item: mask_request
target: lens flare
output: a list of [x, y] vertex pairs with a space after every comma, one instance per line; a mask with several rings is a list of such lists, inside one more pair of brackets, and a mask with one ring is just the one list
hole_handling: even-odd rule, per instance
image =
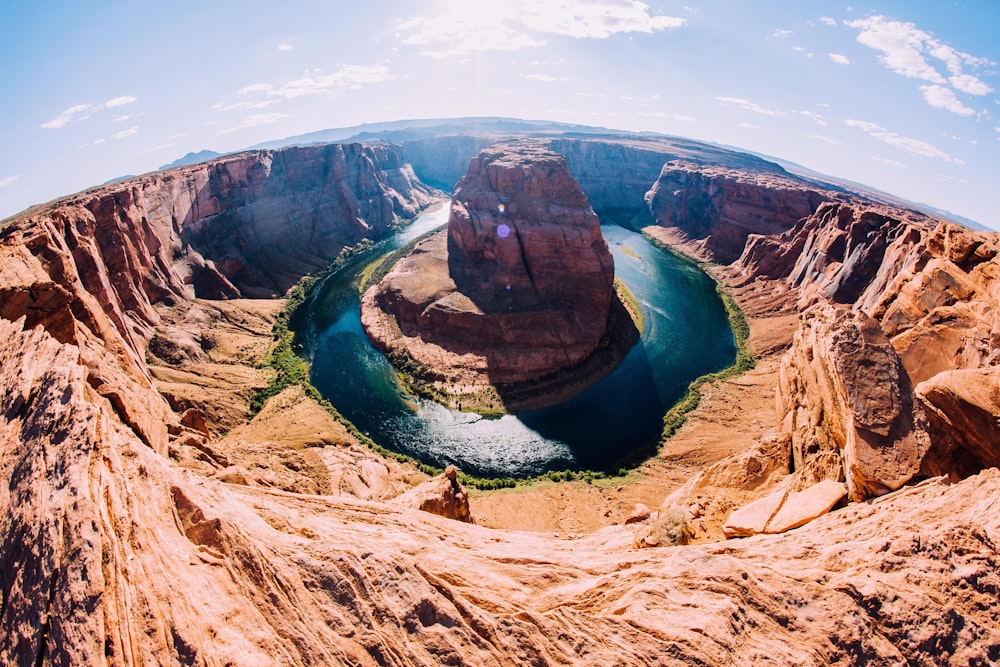
[[502, 223], [497, 227], [496, 234], [501, 238], [508, 238], [511, 232], [511, 228], [507, 225]]

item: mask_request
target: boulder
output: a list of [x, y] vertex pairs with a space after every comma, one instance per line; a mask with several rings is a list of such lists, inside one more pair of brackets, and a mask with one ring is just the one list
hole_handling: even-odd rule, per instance
[[776, 397], [780, 431], [791, 433], [794, 469], [801, 469], [820, 454], [832, 453], [841, 456], [850, 499], [857, 501], [900, 488], [917, 474], [929, 446], [923, 411], [914, 396], [913, 388], [898, 355], [875, 320], [856, 310], [827, 305], [812, 310], [805, 315], [792, 347], [782, 360]]
[[781, 533], [803, 525], [827, 513], [848, 494], [845, 484], [831, 480], [824, 480], [802, 491], [789, 493], [784, 497], [780, 507], [767, 523], [763, 532], [770, 533]]
[[762, 498], [752, 502], [733, 512], [723, 526], [723, 532], [727, 538], [751, 536], [765, 532], [768, 525], [782, 506], [788, 494], [787, 489], [781, 488]]
[[812, 485], [800, 491], [789, 490], [790, 484], [783, 484], [766, 496], [748, 504], [732, 513], [722, 528], [727, 538], [750, 536], [763, 533], [775, 534], [785, 532], [803, 525], [827, 513], [848, 494], [844, 483], [828, 479]]

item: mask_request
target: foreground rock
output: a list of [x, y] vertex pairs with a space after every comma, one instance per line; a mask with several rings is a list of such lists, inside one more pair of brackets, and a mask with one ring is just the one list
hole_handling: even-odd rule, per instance
[[863, 312], [829, 306], [808, 312], [790, 350], [783, 360], [777, 395], [780, 432], [791, 434], [793, 461], [796, 470], [802, 470], [821, 457], [828, 454], [840, 457], [850, 499], [857, 501], [898, 489], [920, 472], [923, 459], [929, 447], [923, 414], [901, 361], [878, 324]]
[[[362, 302], [362, 322], [371, 339], [401, 366], [415, 360], [422, 379], [438, 383], [435, 388], [460, 407], [481, 407], [495, 397], [506, 407], [533, 407], [560, 400], [565, 387], [612, 365], [635, 338], [635, 332], [628, 332], [628, 319], [614, 293], [614, 262], [600, 231], [598, 219], [566, 167], [565, 159], [535, 143], [521, 142], [485, 150], [472, 160], [453, 197], [447, 232], [422, 242], [377, 285], [367, 290]], [[529, 382], [528, 395], [518, 396]], [[594, 356], [601, 348], [608, 358]]]
[[410, 507], [451, 519], [468, 523], [475, 523], [469, 508], [468, 493], [457, 479], [457, 469], [451, 464], [442, 474], [423, 483], [392, 500], [394, 504], [405, 507]]
[[520, 532], [499, 532], [379, 503], [277, 492], [201, 479], [185, 474], [140, 442], [86, 386], [75, 347], [58, 343], [40, 329], [25, 333], [14, 323], [0, 322], [3, 359], [0, 385], [5, 387], [0, 435], [6, 482], [0, 495], [4, 607], [0, 622], [0, 660], [6, 664], [130, 664], [137, 654], [157, 663], [316, 664], [641, 664], [654, 655], [661, 664], [756, 664], [766, 659], [779, 664], [962, 664], [999, 659], [1000, 565], [995, 546], [1000, 533], [1000, 474], [991, 470], [950, 487], [933, 484], [894, 493], [876, 505], [856, 504], [785, 535], [753, 537], [739, 542], [630, 552], [630, 528], [612, 528], [573, 541]]

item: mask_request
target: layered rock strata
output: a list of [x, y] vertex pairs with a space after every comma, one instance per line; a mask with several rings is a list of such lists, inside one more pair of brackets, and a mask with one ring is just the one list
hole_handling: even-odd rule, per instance
[[[481, 152], [471, 163], [453, 196], [447, 232], [419, 243], [379, 284], [369, 289], [362, 299], [362, 323], [375, 344], [395, 358], [411, 358], [424, 368], [424, 375], [440, 382], [446, 395], [464, 397], [472, 404], [479, 390], [500, 387], [501, 394], [585, 364], [627, 325], [614, 291], [614, 265], [597, 218], [560, 156], [533, 142], [504, 145]], [[500, 395], [506, 407], [536, 406], [555, 397], [538, 394], [518, 399]]]

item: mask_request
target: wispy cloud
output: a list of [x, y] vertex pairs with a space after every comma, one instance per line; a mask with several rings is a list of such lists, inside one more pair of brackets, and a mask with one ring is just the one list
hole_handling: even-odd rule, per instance
[[267, 92], [273, 89], [273, 85], [269, 83], [257, 83], [243, 88], [236, 92], [242, 95], [259, 92]]
[[122, 122], [129, 120], [132, 116], [131, 114], [124, 114], [114, 118], [113, 121], [117, 123]]
[[526, 74], [522, 73], [520, 77], [541, 82], [547, 82], [566, 81], [558, 77], [553, 76], [544, 74]]
[[740, 128], [752, 129], [760, 129], [760, 126], [749, 122], [741, 122], [737, 124]]
[[736, 106], [755, 113], [770, 116], [783, 116], [788, 115], [783, 111], [777, 110], [764, 107], [745, 99], [725, 96], [716, 96], [714, 100], [723, 104]]
[[276, 123], [282, 119], [291, 116], [287, 114], [275, 112], [273, 113], [252, 115], [246, 118], [243, 122], [236, 126], [221, 130], [218, 134], [226, 134], [261, 125]]
[[94, 104], [85, 103], [72, 106], [63, 111], [53, 119], [40, 126], [46, 129], [55, 129], [62, 128], [68, 125], [88, 119], [95, 113], [105, 109], [110, 109], [133, 103], [138, 100], [134, 96], [126, 95], [112, 98], [102, 103]]
[[18, 182], [20, 179], [20, 175], [13, 175], [0, 179], [0, 188], [4, 188]]
[[837, 64], [841, 64], [846, 65], [850, 64], [850, 60], [845, 56], [841, 54], [837, 53], [829, 52], [828, 56], [831, 61]]
[[606, 38], [619, 33], [650, 33], [682, 26], [687, 22], [685, 18], [651, 14], [647, 4], [638, 0], [620, 0], [610, 3], [599, 0], [566, 0], [556, 3], [541, 3], [530, 0], [511, 0], [501, 3], [455, 3], [446, 11], [437, 15], [409, 17], [397, 24], [397, 35], [403, 45], [422, 47], [420, 53], [431, 57], [442, 58], [493, 50], [513, 51], [545, 44], [541, 36], [550, 34], [578, 38]]
[[841, 145], [842, 142], [827, 136], [818, 134], [804, 134], [803, 137], [805, 138], [817, 140], [826, 143], [830, 145]]
[[105, 108], [114, 108], [134, 103], [138, 99], [130, 95], [126, 95], [113, 98], [104, 103]]
[[937, 158], [955, 164], [965, 164], [962, 160], [953, 157], [944, 151], [924, 141], [899, 135], [884, 128], [875, 123], [857, 120], [846, 120], [845, 122], [848, 126], [861, 129], [877, 140], [902, 150], [912, 155], [923, 157]]
[[796, 114], [809, 119], [812, 120], [819, 125], [824, 127], [828, 125], [828, 123], [824, 117], [820, 114], [815, 113], [810, 111], [800, 111]]
[[287, 51], [291, 51], [293, 48], [292, 44], [284, 43], [285, 42], [281, 43], [277, 46], [277, 50], [284, 52]]
[[254, 102], [246, 101], [227, 104], [221, 103], [216, 103], [211, 107], [214, 111], [251, 110], [265, 108], [279, 102], [279, 100], [273, 99], [268, 100], [256, 101]]
[[976, 114], [975, 110], [965, 105], [959, 100], [951, 89], [938, 85], [924, 85], [920, 87], [925, 100], [931, 106], [943, 109], [962, 116], [970, 116]]
[[138, 134], [140, 129], [137, 125], [118, 132], [114, 134], [111, 138], [116, 139], [121, 139]]
[[[844, 22], [846, 26], [860, 30], [857, 40], [864, 45], [881, 52], [879, 62], [892, 71], [903, 76], [924, 81], [931, 85], [920, 86], [926, 101], [933, 106], [950, 110], [961, 115], [971, 115], [975, 113], [956, 98], [954, 91], [976, 96], [981, 96], [993, 92], [992, 87], [975, 75], [967, 71], [995, 65], [991, 60], [960, 51], [938, 40], [931, 34], [919, 29], [912, 23], [896, 21], [880, 15], [876, 15], [862, 19]], [[938, 63], [945, 67], [942, 72]], [[942, 91], [950, 93], [949, 98]]]
[[772, 38], [779, 39], [786, 38], [793, 34], [792, 30], [782, 29], [778, 28], [769, 36]]
[[837, 20], [830, 17], [825, 16], [820, 18], [820, 21], [826, 25], [831, 26], [837, 26]]
[[267, 94], [288, 99], [326, 93], [337, 88], [357, 89], [367, 84], [383, 82], [394, 78], [388, 67], [382, 63], [375, 65], [341, 65], [337, 71], [328, 74], [324, 74], [319, 72], [309, 73], [300, 78], [286, 83], [280, 87], [267, 90]]

